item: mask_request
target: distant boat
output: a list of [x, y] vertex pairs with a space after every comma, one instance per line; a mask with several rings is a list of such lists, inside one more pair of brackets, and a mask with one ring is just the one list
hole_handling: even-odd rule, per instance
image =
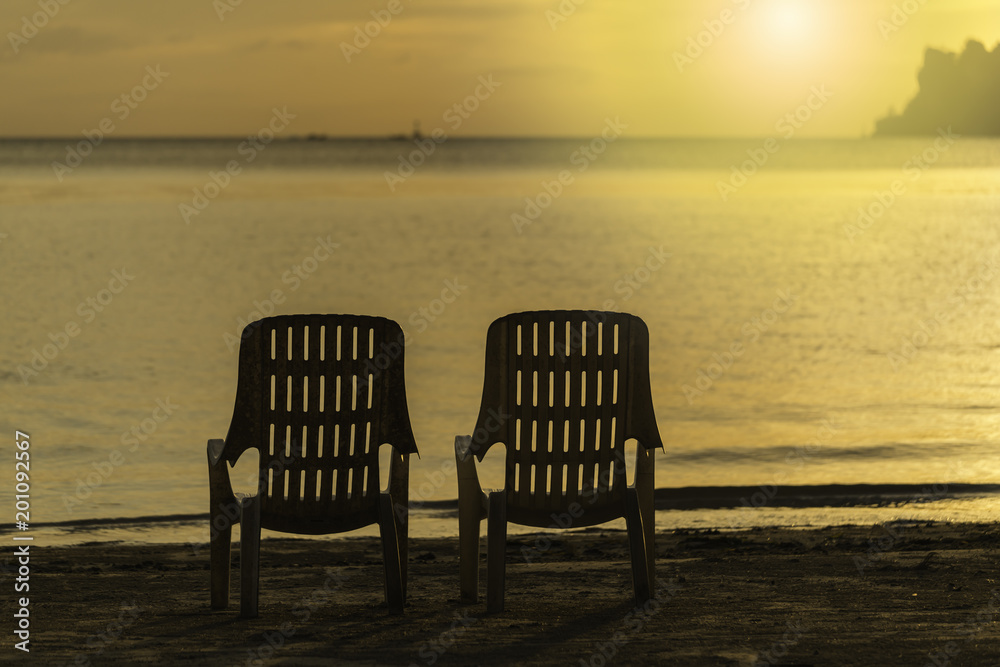
[[402, 133], [390, 135], [388, 139], [392, 141], [417, 141], [423, 138], [423, 135], [420, 130], [420, 120], [414, 120], [412, 134], [408, 135]]

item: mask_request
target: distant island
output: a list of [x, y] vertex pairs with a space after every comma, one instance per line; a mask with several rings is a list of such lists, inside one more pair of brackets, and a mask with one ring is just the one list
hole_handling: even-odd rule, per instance
[[902, 114], [892, 114], [876, 122], [875, 136], [920, 135], [933, 135], [941, 128], [951, 126], [956, 133], [963, 135], [985, 135], [1000, 136], [1000, 43], [990, 52], [978, 41], [970, 40], [961, 55], [927, 48], [923, 66], [918, 75], [919, 91], [906, 107]]

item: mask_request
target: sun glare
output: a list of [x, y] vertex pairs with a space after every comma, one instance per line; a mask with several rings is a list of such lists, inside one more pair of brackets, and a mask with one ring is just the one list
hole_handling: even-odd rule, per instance
[[805, 2], [791, 0], [775, 1], [771, 5], [764, 7], [767, 14], [767, 19], [775, 36], [801, 36], [808, 32], [811, 27], [812, 20], [809, 5]]
[[815, 34], [817, 28], [813, 3], [806, 0], [772, 0], [761, 5], [761, 21], [764, 29], [762, 34], [775, 46], [790, 46], [808, 43]]
[[[734, 30], [728, 62], [732, 63], [725, 95], [740, 100], [746, 113], [758, 112], [766, 119], [782, 117], [788, 110], [797, 108], [808, 96], [813, 86], [824, 84], [831, 87], [843, 80], [843, 72], [851, 64], [844, 47], [851, 42], [849, 28], [853, 23], [848, 19], [856, 15], [853, 5], [842, 0], [755, 0], [747, 9], [738, 30]], [[814, 123], [809, 128], [820, 126]]]
[[819, 62], [829, 57], [830, 50], [836, 48], [840, 26], [837, 16], [844, 10], [829, 0], [757, 0], [748, 11], [748, 38], [745, 44], [748, 55], [762, 65], [786, 71], [792, 71], [815, 67]]

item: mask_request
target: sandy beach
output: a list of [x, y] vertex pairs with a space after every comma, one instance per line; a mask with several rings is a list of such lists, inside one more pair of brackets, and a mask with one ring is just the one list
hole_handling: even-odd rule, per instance
[[[1000, 666], [1000, 0], [761, 0], [602, 2], [580, 0], [252, 1], [0, 0], [0, 69], [8, 92], [0, 102], [0, 429], [13, 444], [0, 480], [0, 665], [375, 666]], [[486, 497], [491, 521], [508, 520], [505, 611], [486, 612], [486, 551], [482, 548], [478, 603], [469, 604], [469, 549], [461, 595], [457, 504]], [[241, 619], [241, 559], [233, 543], [229, 609], [211, 609], [210, 523], [223, 533], [239, 507], [244, 546], [262, 524], [258, 616]], [[380, 530], [405, 505], [407, 587], [402, 612], [398, 568], [386, 585]], [[657, 538], [640, 560], [655, 556], [652, 599], [635, 605], [627, 524]]]
[[[507, 611], [487, 616], [484, 606], [458, 603], [457, 539], [415, 539], [410, 541], [410, 580], [405, 614], [391, 617], [384, 608], [380, 548], [376, 539], [266, 540], [262, 546], [261, 613], [257, 620], [238, 619], [238, 557], [234, 556], [233, 597], [229, 611], [210, 611], [208, 552], [185, 545], [134, 545], [95, 543], [72, 547], [31, 548], [31, 656], [47, 665], [164, 664], [207, 665], [508, 665], [937, 665], [983, 665], [1000, 663], [1000, 641], [994, 621], [1000, 611], [998, 548], [1000, 532], [994, 524], [903, 524], [731, 532], [678, 530], [657, 535], [657, 597], [641, 610], [633, 607], [625, 534], [607, 530], [516, 536], [508, 540]], [[3, 586], [14, 588], [11, 559], [4, 561]], [[18, 654], [10, 631], [4, 633], [3, 655]], [[16, 602], [5, 595], [4, 612], [9, 620]]]

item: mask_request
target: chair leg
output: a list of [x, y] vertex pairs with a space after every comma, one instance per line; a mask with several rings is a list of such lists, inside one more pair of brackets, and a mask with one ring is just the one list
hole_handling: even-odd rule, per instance
[[642, 605], [651, 598], [650, 583], [643, 521], [639, 504], [638, 493], [634, 487], [628, 487], [626, 491], [626, 518], [633, 576], [635, 602], [637, 607]]
[[505, 560], [507, 524], [506, 517], [506, 490], [501, 490], [489, 493], [487, 549], [487, 611], [491, 613], [498, 613], [504, 611], [505, 579]]
[[258, 608], [261, 518], [260, 513], [260, 495], [243, 498], [241, 505], [241, 536], [240, 543], [241, 565], [241, 610], [240, 617], [245, 618], [256, 618], [258, 614]]
[[[465, 604], [475, 604], [478, 600], [478, 595], [480, 560], [480, 534], [481, 520], [479, 516], [480, 504], [478, 498], [466, 499], [459, 498], [460, 581], [460, 601]], [[474, 502], [474, 507], [467, 506]]]
[[649, 581], [654, 585], [656, 580], [655, 565], [656, 552], [655, 547], [655, 503], [654, 499], [655, 483], [655, 449], [649, 449], [639, 446], [637, 450], [636, 478], [635, 485], [637, 491], [640, 513], [642, 520], [645, 541], [646, 561]]
[[227, 609], [229, 602], [230, 592], [232, 523], [239, 521], [240, 515], [239, 505], [232, 491], [226, 461], [221, 457], [225, 444], [221, 439], [208, 440], [207, 450], [208, 460], [210, 507], [210, 535], [211, 609]]
[[[211, 602], [211, 609], [226, 609], [229, 603], [230, 581], [232, 527], [230, 519], [219, 511], [217, 514], [213, 505], [213, 510], [210, 514], [211, 518], [210, 531]], [[219, 528], [219, 524], [225, 527]]]
[[403, 614], [404, 601], [403, 583], [400, 559], [400, 547], [396, 530], [396, 519], [394, 515], [392, 496], [388, 493], [380, 493], [379, 524], [383, 552], [386, 602], [391, 614]]
[[390, 478], [389, 487], [389, 494], [391, 495], [399, 555], [402, 587], [402, 598], [405, 605], [407, 586], [408, 554], [408, 488], [409, 454], [401, 454], [393, 450], [389, 473]]
[[408, 508], [406, 504], [401, 505], [406, 513], [400, 520], [397, 526], [397, 541], [399, 553], [399, 559], [401, 574], [401, 586], [402, 600], [405, 605], [407, 590], [408, 564]]
[[466, 604], [475, 604], [478, 600], [478, 593], [480, 560], [480, 531], [483, 514], [483, 493], [479, 483], [474, 461], [468, 450], [468, 445], [471, 440], [468, 436], [458, 436], [456, 440], [456, 463], [458, 474], [458, 499], [460, 558], [460, 602]]

